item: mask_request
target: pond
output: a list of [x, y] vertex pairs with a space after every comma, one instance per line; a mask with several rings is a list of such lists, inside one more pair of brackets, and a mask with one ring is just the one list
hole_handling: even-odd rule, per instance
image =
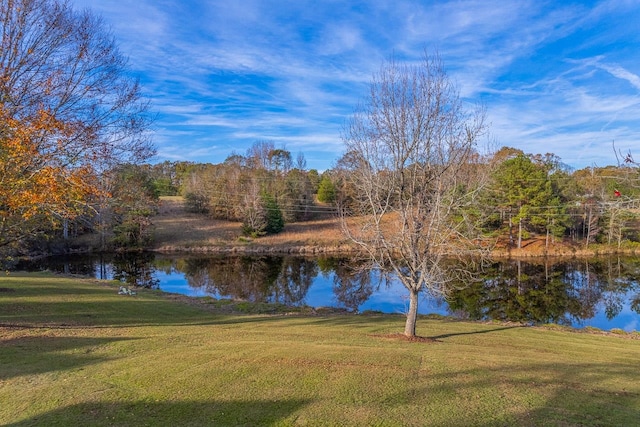
[[[350, 258], [328, 257], [262, 256], [193, 256], [144, 254], [57, 257], [18, 265], [15, 269], [34, 270], [42, 269], [90, 276], [100, 279], [116, 279], [133, 286], [143, 286], [196, 297], [202, 296], [302, 306], [342, 308], [353, 312], [376, 311], [387, 313], [405, 313], [408, 303], [408, 293], [397, 280], [382, 281], [379, 272], [359, 269], [356, 261]], [[630, 332], [639, 329], [640, 313], [640, 261], [634, 257], [610, 257], [585, 260], [505, 260], [493, 263], [482, 270], [481, 279], [451, 293], [446, 300], [425, 296], [420, 301], [419, 310], [421, 314], [441, 314], [465, 319], [528, 322], [534, 324], [554, 323], [579, 328], [590, 326], [605, 330], [617, 328]]]

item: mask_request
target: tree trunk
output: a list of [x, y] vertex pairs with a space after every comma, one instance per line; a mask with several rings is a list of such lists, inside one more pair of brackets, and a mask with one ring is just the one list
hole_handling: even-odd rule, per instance
[[609, 228], [608, 233], [608, 244], [611, 245], [614, 235], [615, 215], [616, 211], [612, 208], [611, 210], [610, 208]]
[[592, 210], [590, 207], [587, 219], [586, 241], [585, 247], [588, 247], [590, 238], [591, 238], [591, 224]]
[[409, 337], [413, 337], [416, 336], [416, 325], [418, 310], [418, 298], [419, 294], [417, 290], [410, 289], [410, 296], [409, 309], [406, 320], [404, 334]]
[[545, 255], [547, 254], [549, 246], [550, 233], [550, 229], [548, 224], [547, 227], [546, 232], [545, 249]]
[[513, 240], [514, 242], [513, 235], [513, 224], [511, 214], [509, 217], [509, 248], [510, 250], [513, 246]]

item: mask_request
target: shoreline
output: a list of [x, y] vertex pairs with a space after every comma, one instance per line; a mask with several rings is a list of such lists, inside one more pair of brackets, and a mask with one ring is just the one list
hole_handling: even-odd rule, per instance
[[[237, 222], [212, 219], [204, 215], [188, 212], [185, 207], [184, 198], [177, 196], [161, 197], [159, 212], [153, 219], [153, 240], [150, 245], [139, 248], [100, 251], [97, 236], [86, 236], [66, 247], [60, 254], [131, 252], [147, 251], [166, 254], [173, 253], [196, 254], [245, 254], [249, 255], [272, 254], [310, 256], [328, 255], [339, 256], [359, 256], [358, 248], [345, 238], [335, 217], [322, 217], [303, 222], [287, 223], [283, 231], [278, 234], [252, 238], [241, 235], [241, 223]], [[497, 239], [489, 257], [496, 259], [590, 258], [589, 257], [622, 255], [629, 256], [640, 254], [640, 244], [627, 244], [623, 247], [603, 244], [590, 244], [587, 248], [584, 243], [566, 239], [550, 241], [548, 246], [545, 237], [533, 237], [522, 241], [522, 248], [509, 248], [506, 239]], [[46, 256], [54, 254], [38, 254], [37, 256]]]
[[[141, 250], [166, 254], [176, 253], [227, 254], [272, 254], [295, 255], [334, 255], [357, 256], [359, 252], [353, 247], [348, 244], [344, 244], [336, 246], [305, 245], [285, 244], [271, 245], [253, 242], [249, 244], [237, 244], [195, 245], [165, 245], [145, 248]], [[559, 258], [585, 258], [601, 256], [631, 256], [640, 254], [640, 248], [620, 248], [598, 245], [594, 248], [581, 248], [571, 245], [556, 245], [549, 250], [529, 250], [525, 248], [517, 249], [498, 249], [491, 252], [488, 258], [503, 259]]]

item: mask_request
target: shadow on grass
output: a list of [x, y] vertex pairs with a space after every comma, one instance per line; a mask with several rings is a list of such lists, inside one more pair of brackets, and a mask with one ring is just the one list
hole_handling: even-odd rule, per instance
[[[442, 410], [445, 415], [439, 414], [441, 421], [430, 421], [427, 425], [437, 427], [477, 426], [481, 427], [510, 426], [637, 426], [640, 419], [640, 387], [635, 385], [640, 376], [635, 363], [555, 363], [542, 361], [538, 363], [515, 364], [507, 368], [502, 364], [494, 369], [478, 368], [450, 370], [430, 374], [430, 386], [410, 385], [401, 393], [384, 397], [389, 402], [411, 402], [419, 396], [429, 396], [427, 413], [437, 408], [437, 414]], [[465, 410], [459, 410], [461, 404]], [[470, 399], [467, 403], [464, 396]]]
[[[23, 421], [7, 424], [12, 427], [41, 425], [80, 426], [86, 425], [97, 426], [128, 426], [151, 425], [174, 426], [261, 426], [276, 425], [293, 417], [295, 412], [304, 407], [308, 402], [307, 400], [292, 400], [260, 401], [262, 400], [221, 402], [219, 401], [194, 401], [156, 402], [140, 401], [128, 403], [86, 403], [60, 408]], [[291, 419], [289, 424], [293, 424], [295, 420]]]
[[0, 355], [0, 380], [6, 380], [15, 377], [38, 374], [54, 371], [61, 371], [79, 368], [104, 361], [109, 359], [93, 354], [100, 347], [118, 341], [129, 340], [129, 338], [82, 338], [76, 337], [29, 336], [8, 339], [0, 341], [1, 350]]
[[[38, 307], [23, 306], [24, 312], [12, 313], [11, 307], [4, 307], [0, 303], [0, 333], [3, 327], [8, 330], [75, 330], [108, 329], [130, 329], [154, 327], [222, 326], [226, 325], [290, 323], [293, 318], [305, 323], [315, 323], [322, 319], [314, 316], [302, 315], [291, 316], [264, 314], [224, 314], [212, 313], [202, 309], [187, 307], [186, 313], [179, 308], [180, 304], [173, 302], [140, 301], [126, 307], [117, 302], [73, 303], [45, 303]], [[41, 310], [38, 314], [35, 310]]]
[[186, 325], [215, 323], [206, 317], [202, 311], [167, 302], [129, 298], [106, 298], [99, 300], [88, 301], [79, 297], [72, 301], [49, 302], [38, 300], [14, 303], [0, 301], [0, 325], [7, 327], [24, 328], [68, 328], [72, 327], [81, 328], [119, 327]]
[[517, 328], [521, 328], [525, 326], [516, 325], [518, 326], [511, 326], [499, 327], [490, 329], [480, 330], [465, 332], [459, 332], [455, 333], [443, 334], [435, 336], [431, 336], [425, 337], [431, 340], [437, 341], [448, 338], [457, 336], [470, 335], [482, 334], [495, 332]]

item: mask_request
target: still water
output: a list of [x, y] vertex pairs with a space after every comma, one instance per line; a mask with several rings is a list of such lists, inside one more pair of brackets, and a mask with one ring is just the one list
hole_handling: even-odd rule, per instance
[[[91, 276], [100, 279], [116, 279], [133, 286], [142, 286], [195, 297], [202, 296], [302, 306], [342, 308], [352, 312], [377, 311], [388, 313], [405, 313], [408, 303], [408, 293], [397, 280], [383, 281], [377, 271], [357, 269], [358, 263], [351, 258], [272, 256], [171, 256], [146, 253], [131, 255], [57, 257], [17, 266], [18, 269], [42, 269]], [[619, 328], [628, 331], [640, 330], [640, 260], [634, 257], [611, 257], [585, 260], [544, 260], [526, 261], [506, 260], [487, 265], [479, 275], [480, 279], [454, 290], [446, 300], [425, 296], [420, 301], [419, 310], [421, 314], [438, 314], [478, 320], [493, 320], [528, 322], [534, 324], [555, 323], [579, 328], [590, 326], [605, 330]]]

